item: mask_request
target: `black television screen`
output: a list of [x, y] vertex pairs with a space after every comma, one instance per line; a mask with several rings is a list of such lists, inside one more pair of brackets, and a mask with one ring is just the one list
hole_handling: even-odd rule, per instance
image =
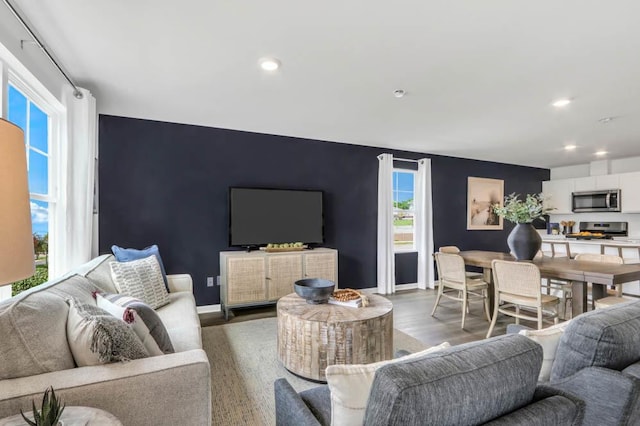
[[294, 242], [311, 243], [323, 243], [323, 191], [247, 188], [231, 187], [229, 191], [229, 238], [231, 246], [251, 246], [264, 245], [270, 243], [290, 243]]

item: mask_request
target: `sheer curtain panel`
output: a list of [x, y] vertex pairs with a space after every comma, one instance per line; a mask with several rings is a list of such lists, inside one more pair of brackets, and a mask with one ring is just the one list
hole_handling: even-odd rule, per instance
[[395, 292], [395, 267], [393, 213], [393, 156], [390, 154], [382, 154], [378, 156], [379, 163], [378, 186], [378, 225], [377, 248], [377, 270], [378, 294], [391, 294]]
[[418, 252], [418, 288], [423, 289], [430, 288], [434, 288], [433, 244], [432, 201], [431, 170], [431, 159], [420, 159], [418, 162], [418, 171], [416, 176], [415, 193], [414, 200], [416, 213], [415, 224], [415, 236], [416, 248]]
[[93, 224], [95, 161], [97, 150], [97, 122], [96, 101], [89, 91], [82, 89], [83, 99], [77, 99], [73, 94], [73, 88], [67, 87], [63, 94], [63, 102], [67, 110], [66, 129], [62, 130], [67, 134], [61, 148], [59, 165], [62, 176], [59, 191], [58, 201], [55, 206], [55, 214], [58, 219], [56, 237], [51, 251], [54, 255], [50, 267], [50, 277], [56, 277], [91, 259], [94, 235]]

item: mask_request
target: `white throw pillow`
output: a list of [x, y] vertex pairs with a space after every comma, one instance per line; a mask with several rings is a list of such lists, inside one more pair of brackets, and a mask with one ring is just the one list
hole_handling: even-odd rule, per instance
[[331, 396], [331, 426], [342, 426], [363, 425], [366, 405], [373, 382], [376, 370], [381, 367], [390, 364], [418, 358], [431, 353], [450, 347], [448, 341], [441, 344], [416, 353], [410, 354], [400, 358], [368, 364], [350, 365], [332, 365], [327, 367], [326, 376]]
[[[140, 339], [151, 356], [156, 356], [164, 354], [155, 340], [151, 335], [149, 329], [137, 312], [133, 310], [129, 310], [125, 307], [119, 306], [106, 299], [101, 294], [97, 293], [96, 298], [97, 306], [102, 309], [103, 309], [115, 317], [124, 321], [129, 325]], [[125, 317], [125, 312], [127, 312], [134, 317], [130, 318]]]
[[148, 305], [154, 310], [166, 305], [170, 302], [167, 289], [165, 287], [159, 263], [154, 255], [142, 259], [126, 262], [111, 262], [110, 266], [113, 281], [119, 293], [128, 295], [141, 300]]
[[522, 330], [518, 333], [525, 336], [541, 345], [543, 349], [543, 362], [539, 377], [539, 381], [546, 382], [550, 380], [550, 376], [558, 345], [566, 327], [570, 324], [570, 320], [541, 330]]

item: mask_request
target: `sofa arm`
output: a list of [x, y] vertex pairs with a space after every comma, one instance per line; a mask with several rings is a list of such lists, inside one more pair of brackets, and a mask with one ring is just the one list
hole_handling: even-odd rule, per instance
[[26, 377], [0, 381], [0, 418], [20, 413], [20, 409], [30, 411], [32, 400], [40, 400], [45, 389], [51, 385], [67, 406], [88, 406], [103, 409], [113, 414], [125, 425], [211, 425], [211, 409], [210, 368], [206, 353], [200, 349], [119, 363], [64, 370]]
[[629, 419], [640, 418], [640, 379], [625, 374], [617, 371], [599, 367], [587, 367], [567, 378], [548, 383], [546, 387], [566, 392], [577, 397], [585, 402], [585, 415], [583, 424], [597, 426], [605, 424], [627, 424]]
[[320, 426], [320, 424], [299, 395], [286, 379], [282, 378], [274, 381], [274, 387], [276, 410], [276, 426]]
[[170, 292], [180, 292], [184, 291], [193, 293], [193, 287], [192, 278], [190, 274], [173, 274], [171, 275], [167, 275], [168, 286]]

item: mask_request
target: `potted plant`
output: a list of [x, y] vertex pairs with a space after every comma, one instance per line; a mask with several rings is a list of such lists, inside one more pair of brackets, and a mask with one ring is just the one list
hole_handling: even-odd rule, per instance
[[515, 223], [516, 225], [509, 235], [507, 242], [512, 254], [519, 260], [532, 260], [540, 249], [542, 240], [538, 233], [531, 224], [536, 219], [541, 218], [553, 209], [544, 206], [545, 198], [542, 193], [538, 194], [527, 194], [524, 200], [520, 198], [518, 194], [512, 193], [505, 197], [503, 206], [496, 204], [493, 205], [493, 209], [496, 214], [508, 221]]
[[29, 419], [21, 409], [20, 411], [21, 415], [28, 425], [35, 426], [57, 426], [61, 424], [60, 419], [65, 407], [56, 396], [53, 387], [51, 387], [46, 389], [43, 397], [40, 411], [36, 408], [35, 404], [32, 400], [33, 410], [33, 420]]

